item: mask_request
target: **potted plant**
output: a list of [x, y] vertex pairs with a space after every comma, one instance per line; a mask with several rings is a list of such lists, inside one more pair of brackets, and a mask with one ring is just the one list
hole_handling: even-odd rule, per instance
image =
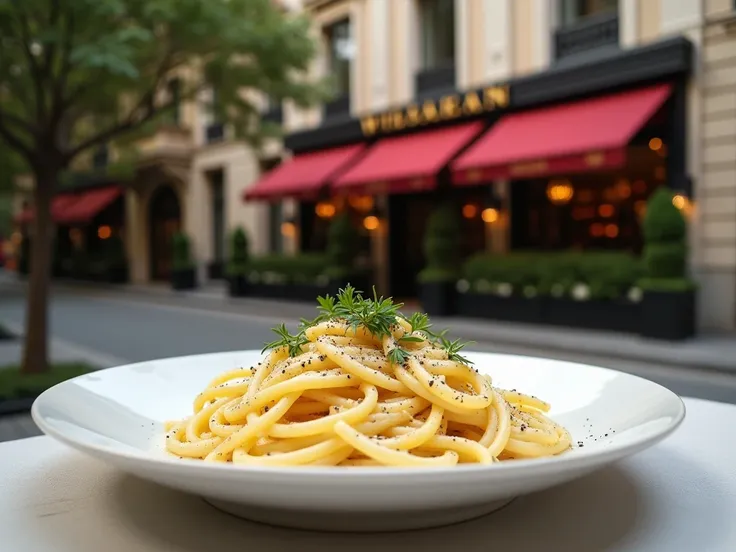
[[176, 233], [173, 238], [173, 249], [171, 279], [172, 288], [175, 290], [182, 290], [193, 289], [197, 287], [196, 274], [196, 268], [191, 258], [189, 238], [183, 233]]
[[555, 325], [638, 333], [639, 307], [640, 293], [635, 284], [640, 277], [640, 261], [629, 253], [607, 252], [569, 252], [545, 256], [539, 264], [541, 277], [540, 288], [544, 296], [543, 321]]
[[248, 242], [246, 232], [241, 228], [237, 228], [232, 232], [231, 243], [230, 260], [228, 266], [228, 273], [229, 295], [235, 297], [247, 295], [248, 287], [247, 275], [249, 262]]
[[435, 209], [430, 216], [427, 227], [423, 246], [427, 263], [425, 268], [418, 274], [420, 300], [424, 311], [431, 315], [444, 316], [453, 314], [455, 309], [455, 290], [460, 264], [460, 226], [456, 206], [451, 202], [445, 202]]
[[327, 286], [330, 294], [336, 295], [339, 290], [349, 283], [361, 291], [365, 291], [364, 277], [355, 268], [355, 261], [359, 236], [351, 220], [348, 212], [342, 212], [334, 218], [328, 229], [327, 248], [327, 266], [325, 274], [328, 280]]
[[649, 200], [643, 224], [645, 276], [640, 282], [640, 287], [644, 292], [641, 321], [641, 334], [646, 337], [667, 340], [683, 340], [695, 335], [695, 287], [692, 281], [687, 275], [687, 229], [686, 222], [681, 212], [672, 202], [673, 192], [666, 188], [659, 188]]
[[457, 283], [458, 299], [458, 314], [465, 316], [516, 322], [538, 323], [542, 322], [542, 299], [540, 295], [540, 286], [539, 269], [540, 259], [538, 254], [510, 253], [503, 255], [478, 254], [468, 260], [463, 267], [463, 278]]

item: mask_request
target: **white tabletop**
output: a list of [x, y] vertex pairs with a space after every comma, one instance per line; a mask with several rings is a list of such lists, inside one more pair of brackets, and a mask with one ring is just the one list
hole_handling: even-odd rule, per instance
[[217, 511], [199, 499], [133, 478], [44, 437], [0, 444], [0, 549], [4, 552], [134, 552], [231, 550], [321, 552], [332, 550], [404, 552], [445, 552], [458, 545], [466, 552], [497, 550], [542, 550], [566, 552], [591, 551], [733, 552], [736, 548], [736, 431], [736, 406], [687, 398], [687, 418], [679, 430], [667, 440], [652, 449], [582, 479], [548, 491], [515, 500], [509, 507], [478, 520], [434, 530], [374, 535], [327, 534], [282, 529], [250, 523]]

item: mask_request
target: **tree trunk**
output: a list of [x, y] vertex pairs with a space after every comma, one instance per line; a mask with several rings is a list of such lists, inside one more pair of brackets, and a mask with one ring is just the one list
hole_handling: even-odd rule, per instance
[[48, 306], [50, 271], [52, 222], [50, 209], [59, 171], [49, 167], [35, 169], [34, 210], [35, 214], [32, 226], [33, 232], [32, 236], [27, 300], [25, 341], [21, 371], [28, 374], [44, 372], [48, 370]]

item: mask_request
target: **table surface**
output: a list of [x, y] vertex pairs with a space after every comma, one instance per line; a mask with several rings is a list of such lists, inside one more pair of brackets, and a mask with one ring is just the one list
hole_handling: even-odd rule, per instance
[[732, 552], [736, 549], [736, 432], [736, 406], [686, 398], [687, 416], [682, 426], [671, 437], [651, 449], [581, 479], [544, 492], [517, 499], [507, 508], [477, 520], [439, 529], [400, 533], [366, 535], [318, 533], [283, 529], [247, 522], [217, 511], [198, 498], [134, 478], [43, 436], [0, 444], [0, 549], [4, 552], [133, 552], [236, 550], [296, 550], [303, 552], [334, 550], [365, 551], [446, 552], [458, 544], [467, 552], [495, 550], [605, 551], [673, 551]]

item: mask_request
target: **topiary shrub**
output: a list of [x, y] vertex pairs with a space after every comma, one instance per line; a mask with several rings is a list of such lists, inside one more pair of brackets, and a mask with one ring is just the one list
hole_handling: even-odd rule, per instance
[[347, 212], [343, 212], [335, 217], [329, 227], [327, 241], [327, 249], [328, 265], [326, 273], [329, 278], [337, 280], [353, 276], [356, 253], [357, 249], [358, 235]]
[[187, 235], [181, 232], [175, 234], [172, 241], [173, 250], [172, 267], [174, 271], [183, 271], [193, 268], [193, 262], [191, 258], [190, 241]]
[[436, 282], [451, 282], [457, 280], [460, 268], [461, 229], [458, 213], [455, 205], [450, 202], [445, 202], [435, 209], [429, 219], [425, 235], [423, 247], [427, 263], [425, 269], [419, 273], [419, 281], [423, 283]]
[[239, 227], [234, 230], [231, 237], [230, 260], [228, 268], [229, 275], [234, 276], [244, 276], [247, 274], [249, 262], [249, 247], [247, 235], [243, 229]]
[[683, 287], [689, 287], [689, 280], [686, 275], [687, 269], [687, 229], [686, 222], [681, 212], [672, 202], [673, 195], [671, 190], [662, 187], [655, 191], [648, 203], [646, 214], [643, 223], [643, 231], [645, 243], [643, 254], [645, 269], [645, 277], [641, 285], [649, 288], [662, 286], [668, 289]]

